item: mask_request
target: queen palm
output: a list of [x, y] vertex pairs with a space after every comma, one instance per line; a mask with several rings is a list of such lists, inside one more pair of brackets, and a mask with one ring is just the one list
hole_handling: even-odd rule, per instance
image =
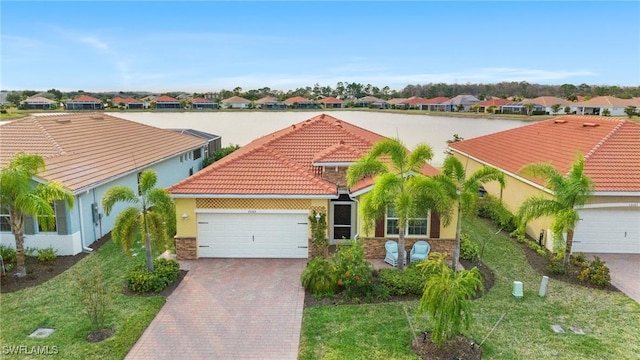
[[522, 234], [526, 225], [530, 220], [545, 216], [554, 217], [550, 228], [556, 238], [562, 238], [562, 234], [566, 232], [565, 254], [563, 264], [567, 266], [571, 252], [573, 240], [574, 230], [579, 219], [577, 208], [585, 204], [593, 190], [593, 182], [584, 172], [584, 158], [580, 155], [573, 163], [570, 170], [566, 176], [562, 174], [550, 164], [544, 163], [528, 164], [520, 171], [525, 175], [542, 178], [546, 181], [545, 187], [553, 191], [552, 199], [544, 196], [536, 196], [526, 199], [521, 205], [518, 212], [519, 225], [518, 229]]
[[130, 253], [137, 236], [144, 231], [146, 260], [148, 270], [153, 272], [152, 244], [159, 246], [166, 243], [175, 229], [175, 205], [167, 189], [154, 188], [157, 182], [157, 174], [152, 170], [144, 170], [139, 177], [139, 186], [138, 193], [126, 186], [116, 186], [109, 188], [102, 198], [102, 206], [108, 216], [116, 203], [123, 202], [133, 204], [120, 212], [116, 218], [112, 232], [114, 240], [120, 243], [125, 252]]
[[[362, 197], [360, 208], [364, 222], [365, 229], [369, 230], [376, 219], [384, 217], [388, 207], [393, 207], [398, 221], [398, 246], [404, 257], [405, 247], [405, 230], [409, 219], [427, 213], [430, 208], [436, 211], [442, 216], [445, 225], [450, 221], [451, 203], [450, 198], [443, 187], [431, 178], [421, 175], [421, 168], [434, 156], [431, 147], [425, 144], [420, 144], [410, 153], [399, 139], [386, 139], [375, 144], [370, 151], [350, 167], [347, 172], [347, 183], [352, 186], [362, 179], [371, 176], [375, 176], [373, 189]], [[398, 261], [398, 268], [402, 270], [404, 266], [404, 261]]]
[[38, 173], [45, 170], [45, 162], [41, 155], [22, 153], [15, 154], [6, 167], [0, 170], [0, 203], [10, 216], [10, 226], [15, 239], [18, 276], [26, 275], [24, 248], [24, 224], [25, 216], [30, 216], [37, 220], [39, 225], [46, 230], [53, 229], [55, 225], [55, 211], [51, 204], [58, 200], [62, 201], [71, 209], [74, 204], [74, 195], [57, 182], [36, 183], [33, 179]]
[[456, 239], [452, 261], [452, 268], [455, 269], [459, 260], [460, 250], [460, 238], [461, 232], [462, 216], [475, 213], [477, 201], [481, 187], [485, 184], [493, 181], [497, 181], [502, 189], [505, 185], [504, 174], [496, 168], [486, 166], [480, 168], [467, 177], [466, 171], [462, 163], [455, 156], [448, 156], [445, 160], [442, 167], [443, 176], [435, 176], [435, 179], [442, 182], [445, 187], [449, 188], [449, 192], [457, 201], [458, 215], [456, 227]]

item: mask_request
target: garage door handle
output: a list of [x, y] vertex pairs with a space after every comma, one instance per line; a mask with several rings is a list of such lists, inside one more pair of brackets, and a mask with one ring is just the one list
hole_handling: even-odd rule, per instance
[[207, 248], [210, 246], [206, 245], [208, 246], [203, 245], [199, 245], [200, 248], [206, 247]]
[[298, 246], [298, 248], [308, 248], [308, 246]]

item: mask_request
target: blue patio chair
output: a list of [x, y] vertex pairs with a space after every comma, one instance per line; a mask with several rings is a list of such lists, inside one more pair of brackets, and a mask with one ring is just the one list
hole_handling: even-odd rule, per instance
[[421, 261], [427, 259], [430, 251], [430, 246], [428, 242], [424, 241], [420, 240], [422, 241], [417, 241], [413, 246], [410, 253], [410, 261], [411, 263]]
[[[398, 256], [399, 252], [398, 249], [398, 245], [396, 241], [395, 241], [390, 240], [385, 243], [386, 254], [385, 259], [384, 261], [395, 267], [398, 265]], [[404, 264], [406, 265], [406, 256], [403, 256], [404, 260]], [[406, 254], [406, 252], [403, 253]]]

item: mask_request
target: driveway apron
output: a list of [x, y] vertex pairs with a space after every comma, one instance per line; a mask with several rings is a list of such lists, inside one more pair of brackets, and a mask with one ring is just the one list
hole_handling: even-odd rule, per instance
[[610, 269], [611, 283], [613, 285], [640, 304], [640, 254], [602, 254], [588, 253], [587, 256], [592, 259], [595, 256], [600, 257]]
[[297, 359], [305, 291], [300, 284], [300, 275], [306, 263], [306, 259], [200, 259], [186, 264], [191, 269], [129, 353], [127, 359]]

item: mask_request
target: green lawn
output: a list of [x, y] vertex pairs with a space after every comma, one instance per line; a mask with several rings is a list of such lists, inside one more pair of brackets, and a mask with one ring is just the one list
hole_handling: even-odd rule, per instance
[[[123, 359], [167, 299], [161, 296], [143, 297], [122, 295], [123, 278], [130, 265], [137, 259], [124, 256], [122, 250], [111, 241], [107, 241], [97, 252], [86, 257], [61, 275], [38, 286], [11, 293], [0, 295], [0, 348], [4, 351], [6, 346], [25, 346], [29, 349], [35, 346], [57, 348], [58, 354], [54, 357], [62, 359]], [[91, 329], [90, 322], [84, 314], [75, 285], [75, 279], [86, 275], [87, 270], [100, 265], [106, 279], [114, 289], [114, 298], [107, 322], [116, 331], [112, 337], [99, 343], [89, 343], [84, 339]], [[48, 327], [57, 329], [48, 339], [31, 339], [26, 336], [39, 327]], [[26, 355], [8, 355], [2, 352], [1, 359], [23, 359]]]
[[[546, 297], [541, 299], [537, 294], [541, 276], [530, 267], [520, 247], [503, 235], [495, 235], [495, 229], [488, 227], [484, 221], [473, 219], [464, 222], [463, 230], [470, 234], [473, 240], [489, 238], [483, 261], [496, 273], [496, 283], [488, 293], [476, 301], [475, 322], [466, 336], [480, 343], [504, 312], [506, 316], [482, 346], [485, 359], [637, 359], [640, 352], [640, 305], [623, 294], [585, 288], [551, 280]], [[410, 348], [412, 334], [403, 307], [407, 310], [417, 331], [428, 330], [429, 326], [427, 317], [415, 315], [417, 301], [412, 302], [362, 305], [324, 306], [304, 309], [299, 359], [416, 359]], [[518, 300], [511, 296], [512, 284], [515, 280], [524, 282], [524, 298]], [[553, 323], [564, 327], [566, 334], [554, 334], [550, 328]], [[575, 335], [569, 329], [569, 325], [582, 328], [586, 335]]]

